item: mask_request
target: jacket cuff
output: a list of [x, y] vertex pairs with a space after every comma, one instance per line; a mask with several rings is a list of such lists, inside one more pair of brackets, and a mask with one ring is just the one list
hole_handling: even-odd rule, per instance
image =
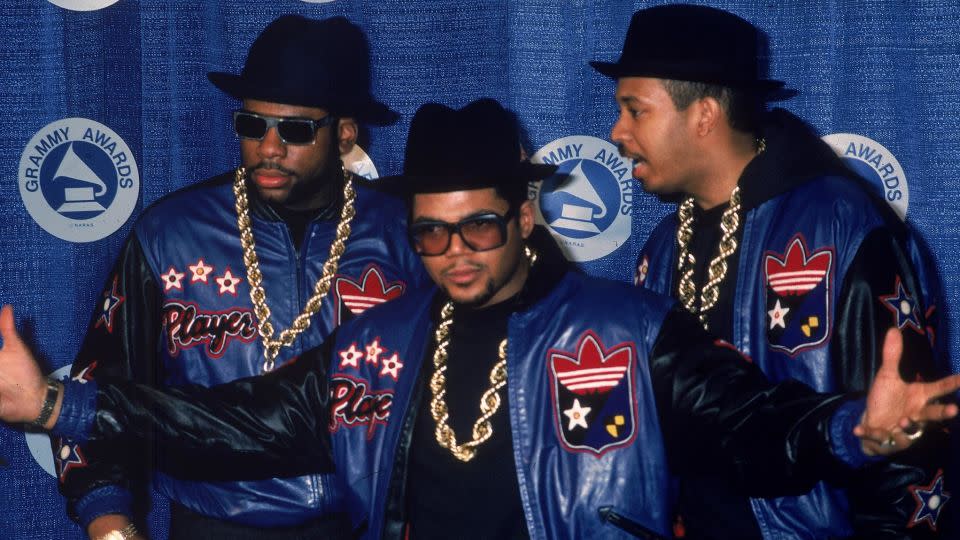
[[835, 410], [830, 420], [829, 430], [831, 449], [835, 457], [849, 467], [858, 468], [867, 464], [883, 460], [883, 456], [869, 456], [863, 452], [861, 441], [853, 432], [854, 428], [858, 425], [866, 409], [865, 398], [846, 401]]
[[111, 514], [120, 514], [128, 517], [132, 516], [132, 494], [125, 489], [115, 485], [107, 485], [89, 492], [73, 504], [79, 525], [86, 531], [92, 521], [101, 516]]
[[68, 437], [78, 442], [84, 442], [88, 438], [96, 413], [97, 386], [95, 381], [86, 381], [82, 383], [72, 380], [63, 381], [64, 389], [64, 394], [59, 417], [50, 432], [54, 435]]

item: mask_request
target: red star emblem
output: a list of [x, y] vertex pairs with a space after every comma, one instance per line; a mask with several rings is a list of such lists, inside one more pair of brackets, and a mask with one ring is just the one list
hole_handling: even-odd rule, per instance
[[161, 276], [161, 278], [164, 284], [164, 292], [168, 291], [172, 289], [183, 290], [181, 282], [185, 274], [181, 272], [177, 272], [175, 268], [171, 266], [167, 272]]
[[237, 296], [237, 287], [241, 280], [237, 277], [233, 276], [228, 266], [222, 277], [215, 278], [216, 283], [219, 285], [219, 293], [221, 296], [228, 293], [234, 296]]
[[378, 374], [382, 377], [389, 375], [394, 381], [398, 381], [399, 371], [405, 366], [399, 358], [398, 353], [394, 353], [393, 355], [383, 360], [380, 373]]
[[123, 302], [125, 297], [121, 296], [117, 290], [118, 284], [118, 276], [114, 276], [111, 289], [105, 290], [102, 295], [103, 301], [101, 306], [102, 310], [95, 324], [95, 327], [105, 326], [108, 333], [112, 333], [114, 319], [114, 315], [117, 309]]
[[211, 266], [205, 264], [204, 260], [201, 258], [193, 265], [189, 265], [188, 267], [192, 274], [190, 281], [192, 283], [200, 281], [204, 283], [208, 283], [208, 276], [213, 272], [214, 268]]

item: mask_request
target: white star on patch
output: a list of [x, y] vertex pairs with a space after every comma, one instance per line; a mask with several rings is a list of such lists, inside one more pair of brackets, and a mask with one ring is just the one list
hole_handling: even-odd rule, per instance
[[782, 307], [778, 298], [773, 309], [772, 309], [767, 312], [771, 320], [769, 329], [772, 329], [778, 326], [785, 329], [786, 327], [785, 315], [790, 312], [790, 308]]
[[240, 280], [233, 276], [229, 268], [227, 268], [223, 276], [214, 279], [219, 286], [219, 294], [229, 293], [236, 296], [237, 294], [236, 286], [239, 284]]
[[366, 355], [365, 359], [366, 363], [371, 363], [375, 365], [378, 365], [380, 355], [385, 351], [380, 347], [378, 338], [371, 343], [365, 347], [366, 351]]
[[340, 352], [339, 354], [341, 359], [340, 368], [343, 368], [349, 366], [358, 367], [358, 360], [364, 356], [362, 352], [356, 348], [356, 344], [351, 344], [349, 348]]
[[404, 365], [399, 358], [398, 353], [394, 353], [393, 355], [387, 358], [382, 361], [382, 367], [380, 372], [380, 376], [389, 375], [396, 381], [399, 375], [399, 371]]
[[586, 417], [592, 409], [591, 407], [582, 407], [580, 404], [578, 399], [575, 399], [572, 407], [562, 412], [569, 418], [567, 431], [572, 431], [574, 427], [579, 426], [585, 429], [588, 428]]
[[205, 264], [204, 260], [201, 257], [196, 264], [187, 266], [192, 273], [190, 283], [201, 281], [204, 283], [208, 283], [208, 276], [213, 272], [213, 267]]
[[185, 274], [177, 271], [174, 267], [170, 267], [166, 274], [162, 274], [161, 278], [164, 284], [164, 292], [174, 289], [182, 290], [182, 286], [181, 281]]

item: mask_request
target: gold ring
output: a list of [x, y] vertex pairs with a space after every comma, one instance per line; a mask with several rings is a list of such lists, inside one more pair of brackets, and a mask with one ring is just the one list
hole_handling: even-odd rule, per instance
[[880, 445], [882, 447], [895, 447], [897, 443], [896, 442], [896, 441], [892, 435], [890, 435], [887, 439], [881, 442]]

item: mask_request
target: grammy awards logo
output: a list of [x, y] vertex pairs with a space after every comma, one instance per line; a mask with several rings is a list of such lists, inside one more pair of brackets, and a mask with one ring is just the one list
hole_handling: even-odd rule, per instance
[[139, 191], [139, 175], [133, 154], [122, 139], [108, 127], [88, 119], [70, 118], [51, 123], [35, 134], [22, 153], [19, 171], [19, 187], [25, 206], [36, 222], [48, 232], [62, 239], [75, 242], [88, 242], [101, 239], [116, 231], [130, 216], [136, 204]]
[[827, 135], [821, 138], [830, 145], [847, 166], [873, 186], [883, 197], [901, 219], [905, 219], [909, 205], [909, 189], [905, 172], [893, 153], [876, 141], [861, 135], [849, 133], [836, 133]]
[[630, 172], [631, 164], [622, 158], [614, 144], [589, 136], [569, 136], [554, 141], [541, 148], [532, 158], [533, 162], [558, 165], [555, 175], [532, 187], [532, 197], [537, 208], [537, 220], [551, 231], [569, 259], [580, 262], [593, 260], [609, 255], [629, 239], [631, 225], [633, 182]]

